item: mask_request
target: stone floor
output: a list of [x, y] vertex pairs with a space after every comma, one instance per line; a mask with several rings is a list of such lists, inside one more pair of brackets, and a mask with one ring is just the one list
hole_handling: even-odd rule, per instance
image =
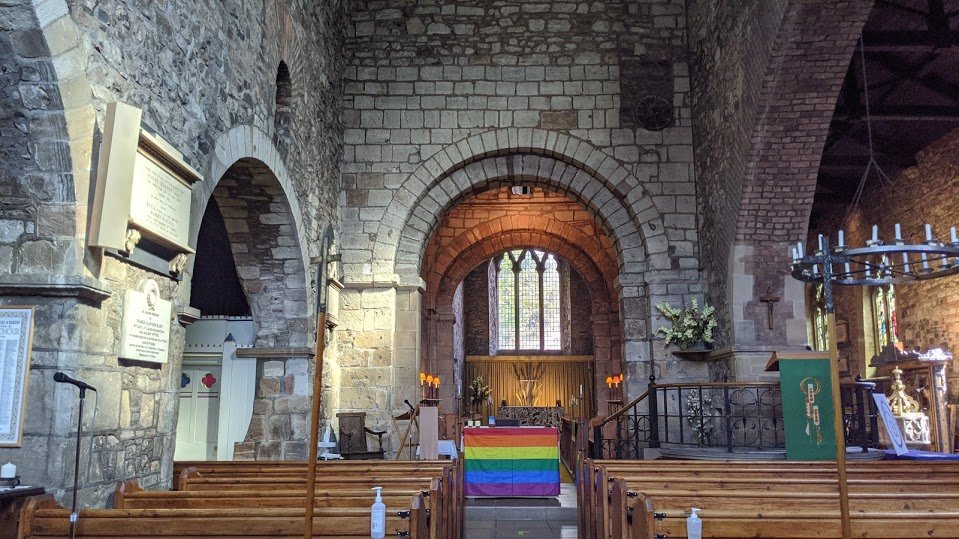
[[571, 483], [562, 483], [560, 495], [552, 498], [476, 498], [467, 500], [465, 510], [465, 529], [463, 539], [494, 539], [517, 538], [550, 539], [573, 539], [578, 537], [575, 486]]

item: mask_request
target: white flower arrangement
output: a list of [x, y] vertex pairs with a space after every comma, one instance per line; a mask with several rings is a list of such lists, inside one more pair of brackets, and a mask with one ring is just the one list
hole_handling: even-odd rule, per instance
[[661, 302], [655, 306], [671, 323], [671, 327], [661, 326], [656, 333], [663, 333], [666, 337], [666, 344], [677, 344], [681, 349], [685, 349], [700, 341], [708, 345], [714, 344], [713, 330], [717, 325], [714, 314], [715, 308], [707, 304], [700, 310], [696, 299], [692, 299], [690, 307], [679, 309], [674, 307], [667, 302]]

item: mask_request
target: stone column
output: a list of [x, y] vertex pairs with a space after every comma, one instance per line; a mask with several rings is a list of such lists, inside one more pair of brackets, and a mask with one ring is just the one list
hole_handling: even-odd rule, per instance
[[[807, 342], [804, 284], [787, 274], [791, 262], [786, 255], [789, 249], [787, 245], [764, 246], [761, 250], [749, 244], [738, 244], [731, 255], [732, 325], [731, 354], [734, 358], [731, 362], [733, 378], [742, 381], [766, 379], [778, 380], [777, 373], [765, 373], [765, 366], [772, 352], [779, 350], [804, 350]], [[773, 324], [772, 330], [768, 324], [770, 304], [758, 301], [767, 292], [779, 297], [780, 301], [771, 303]]]

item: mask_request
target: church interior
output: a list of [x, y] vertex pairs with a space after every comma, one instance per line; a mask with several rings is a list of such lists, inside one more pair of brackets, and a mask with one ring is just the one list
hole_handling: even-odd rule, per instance
[[226, 0], [0, 0], [0, 537], [424, 537], [436, 538], [959, 537], [959, 357], [959, 0]]

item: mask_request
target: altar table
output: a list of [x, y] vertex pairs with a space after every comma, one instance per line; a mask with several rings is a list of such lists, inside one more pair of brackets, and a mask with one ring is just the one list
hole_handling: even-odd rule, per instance
[[560, 488], [559, 470], [558, 429], [550, 427], [479, 427], [481, 428], [464, 428], [465, 496], [554, 496], [559, 494]]

